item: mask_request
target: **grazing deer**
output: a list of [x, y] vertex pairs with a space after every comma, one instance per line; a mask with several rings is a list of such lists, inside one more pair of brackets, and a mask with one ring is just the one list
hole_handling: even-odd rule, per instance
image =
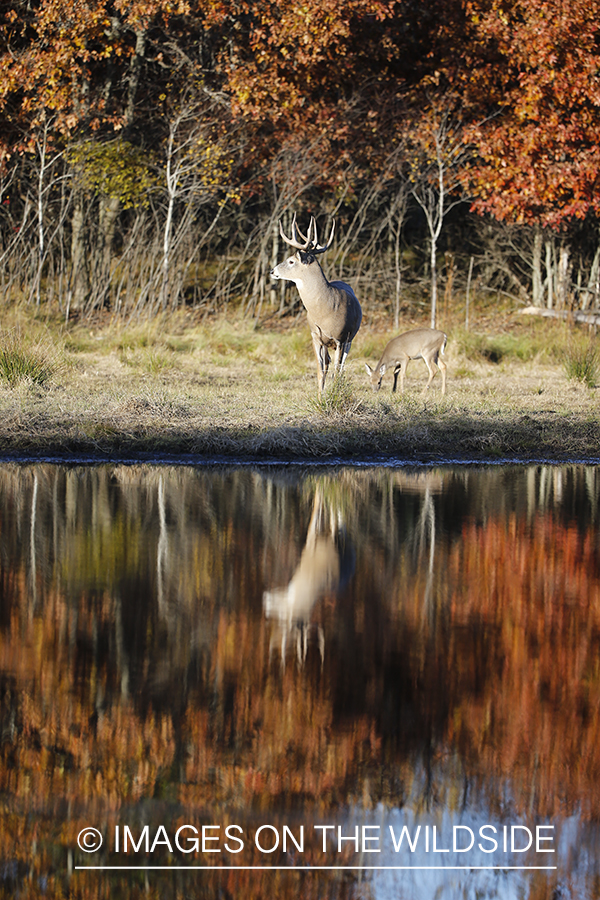
[[335, 228], [334, 220], [328, 242], [324, 246], [318, 243], [316, 220], [311, 216], [307, 236], [303, 235], [296, 226], [296, 217], [294, 213], [291, 228], [291, 238], [286, 237], [281, 222], [279, 223], [280, 233], [286, 243], [296, 249], [296, 253], [271, 270], [271, 278], [293, 281], [298, 288], [301, 300], [307, 312], [307, 316], [318, 366], [318, 391], [320, 397], [324, 388], [330, 361], [329, 349], [334, 349], [334, 376], [342, 370], [353, 340], [359, 329], [362, 318], [361, 306], [352, 288], [342, 281], [328, 281], [323, 272], [317, 258], [331, 246]]
[[425, 389], [429, 388], [436, 373], [435, 365], [440, 369], [442, 380], [442, 394], [446, 393], [446, 374], [447, 366], [442, 358], [445, 348], [447, 339], [446, 334], [438, 330], [427, 328], [421, 328], [401, 334], [388, 342], [380, 359], [374, 370], [367, 363], [365, 366], [375, 392], [380, 389], [383, 376], [389, 367], [394, 366], [394, 378], [392, 392], [396, 391], [398, 375], [400, 373], [401, 393], [404, 389], [404, 378], [409, 361], [413, 359], [423, 359], [429, 372], [429, 378]]

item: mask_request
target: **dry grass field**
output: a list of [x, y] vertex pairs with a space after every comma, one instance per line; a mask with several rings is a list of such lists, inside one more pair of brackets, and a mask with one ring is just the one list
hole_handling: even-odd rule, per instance
[[[208, 319], [183, 314], [158, 321], [124, 327], [101, 320], [65, 326], [17, 309], [4, 312], [0, 324], [0, 457], [84, 459], [157, 459], [161, 458], [282, 460], [439, 462], [446, 460], [600, 460], [600, 365], [595, 338], [582, 328], [546, 320], [533, 320], [495, 303], [474, 308], [468, 333], [458, 321], [441, 315], [439, 326], [447, 331], [448, 391], [442, 398], [439, 374], [428, 392], [423, 391], [427, 373], [422, 360], [409, 364], [405, 395], [391, 393], [392, 375], [386, 375], [380, 393], [372, 393], [363, 363], [375, 364], [387, 340], [400, 331], [428, 324], [426, 315], [405, 318], [396, 332], [382, 313], [368, 313], [350, 354], [344, 378], [317, 400], [316, 371], [305, 314], [283, 320], [273, 317], [257, 322], [234, 315]], [[17, 356], [22, 367], [13, 369]]]

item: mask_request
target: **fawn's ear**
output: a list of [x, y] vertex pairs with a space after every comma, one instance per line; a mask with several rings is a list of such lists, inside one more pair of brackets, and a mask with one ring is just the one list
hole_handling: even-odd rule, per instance
[[379, 373], [382, 377], [384, 375], [387, 368], [387, 366], [384, 362], [379, 368]]
[[365, 367], [368, 375], [371, 376], [373, 373], [373, 371], [369, 365], [365, 363]]

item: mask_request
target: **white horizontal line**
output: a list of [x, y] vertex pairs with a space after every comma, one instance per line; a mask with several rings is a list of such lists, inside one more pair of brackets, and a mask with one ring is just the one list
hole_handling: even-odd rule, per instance
[[276, 870], [304, 871], [325, 870], [368, 870], [372, 871], [391, 870], [511, 870], [525, 871], [556, 870], [558, 866], [477, 866], [473, 865], [455, 866], [450, 865], [428, 866], [318, 866], [251, 866], [241, 865], [219, 866], [215, 865], [201, 866], [176, 866], [142, 865], [138, 866], [118, 865], [108, 866], [74, 866], [79, 870], [229, 870], [238, 870], [242, 871], [253, 870], [261, 871]]

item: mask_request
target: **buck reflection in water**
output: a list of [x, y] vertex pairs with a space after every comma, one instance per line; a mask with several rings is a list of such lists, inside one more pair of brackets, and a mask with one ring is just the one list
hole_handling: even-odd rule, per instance
[[[286, 650], [290, 639], [294, 639], [299, 662], [303, 663], [306, 657], [312, 614], [317, 603], [327, 595], [340, 593], [352, 576], [355, 568], [355, 554], [354, 549], [346, 533], [340, 508], [325, 501], [321, 488], [317, 488], [313, 503], [313, 508], [304, 548], [298, 565], [288, 585], [263, 592], [263, 606], [266, 617], [274, 622], [276, 627], [271, 642], [271, 650], [278, 639], [281, 647], [282, 662], [285, 662]], [[321, 660], [324, 656], [324, 633], [320, 625], [316, 629]]]

